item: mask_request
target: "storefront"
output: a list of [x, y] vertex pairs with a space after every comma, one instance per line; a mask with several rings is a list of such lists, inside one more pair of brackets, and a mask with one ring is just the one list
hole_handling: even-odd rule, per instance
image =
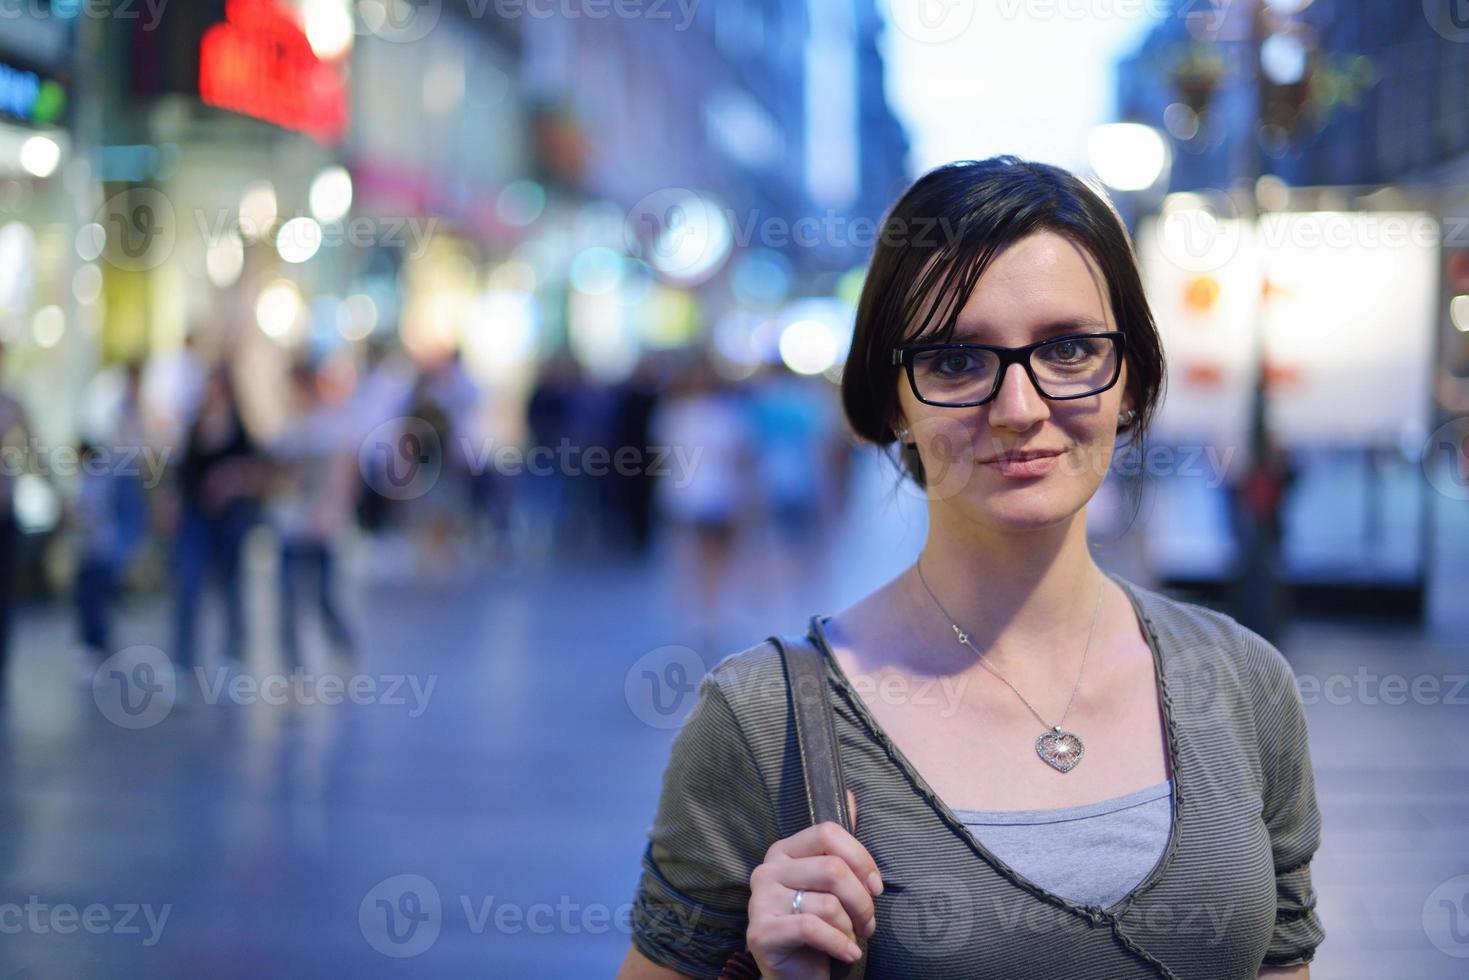
[[76, 227], [74, 182], [78, 176], [72, 132], [71, 25], [56, 18], [37, 14], [10, 18], [0, 36], [0, 341], [7, 351], [0, 386], [23, 402], [31, 421], [30, 444], [38, 471], [16, 474], [13, 505], [23, 534], [19, 545], [22, 592], [34, 589], [42, 577], [42, 541], [56, 527], [74, 430], [77, 395], [87, 369], [95, 270], [82, 270], [71, 249]]
[[89, 228], [101, 246], [105, 270], [103, 349], [107, 360], [150, 359], [149, 396], [159, 414], [181, 425], [190, 408], [191, 388], [172, 367], [187, 335], [205, 361], [230, 360], [250, 423], [266, 435], [280, 425], [287, 364], [316, 341], [323, 298], [337, 295], [351, 271], [351, 175], [341, 165], [340, 148], [350, 122], [350, 45], [310, 39], [299, 10], [278, 0], [230, 0], [167, 9], [158, 28], [131, 32], [123, 59], [130, 77], [104, 135], [98, 170], [102, 199]]
[[[1443, 234], [1433, 201], [1422, 193], [1388, 187], [1372, 194], [1337, 188], [1279, 188], [1263, 193], [1270, 207], [1255, 223], [1233, 218], [1201, 195], [1172, 195], [1159, 218], [1145, 221], [1138, 236], [1144, 279], [1169, 359], [1168, 391], [1146, 447], [1118, 464], [1144, 481], [1150, 564], [1170, 583], [1209, 591], [1232, 579], [1241, 565], [1242, 507], [1278, 520], [1280, 577], [1301, 605], [1419, 615], [1425, 606], [1435, 501], [1421, 453], [1435, 422], [1430, 390], [1437, 363]], [[1262, 361], [1274, 460], [1269, 475], [1252, 465], [1249, 424], [1256, 365]]]

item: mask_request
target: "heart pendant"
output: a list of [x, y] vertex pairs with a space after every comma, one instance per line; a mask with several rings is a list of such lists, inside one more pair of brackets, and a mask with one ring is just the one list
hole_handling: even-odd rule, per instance
[[1059, 725], [1037, 737], [1036, 749], [1041, 758], [1050, 765], [1063, 773], [1071, 770], [1080, 762], [1084, 753], [1084, 746], [1079, 736], [1074, 733], [1063, 731]]

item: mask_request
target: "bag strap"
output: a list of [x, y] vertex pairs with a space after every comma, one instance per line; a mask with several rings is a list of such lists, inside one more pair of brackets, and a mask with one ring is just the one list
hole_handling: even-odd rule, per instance
[[850, 832], [852, 828], [830, 701], [828, 697], [826, 665], [822, 651], [815, 645], [815, 622], [808, 636], [788, 635], [771, 637], [781, 652], [793, 711], [799, 756], [801, 760], [808, 804], [808, 821], [812, 825], [831, 820]]
[[[833, 710], [829, 699], [825, 644], [817, 615], [811, 618], [806, 636], [789, 635], [771, 638], [780, 650], [785, 668], [806, 792], [810, 825], [832, 820], [851, 833], [854, 829], [840, 757]], [[831, 980], [859, 980], [865, 974], [869, 939], [858, 935], [857, 942], [863, 956], [853, 965], [837, 959], [831, 961]]]
[[[830, 820], [852, 833], [853, 827], [840, 760], [833, 713], [827, 689], [826, 653], [817, 644], [825, 646], [817, 616], [812, 616], [807, 635], [771, 635], [767, 640], [775, 645], [780, 654], [787, 682], [799, 757], [801, 761], [810, 826]], [[863, 956], [853, 964], [832, 958], [830, 974], [832, 980], [862, 980], [866, 970], [868, 939], [858, 935], [857, 942]], [[753, 959], [747, 949], [730, 957], [721, 974], [722, 980], [748, 980], [759, 975]]]

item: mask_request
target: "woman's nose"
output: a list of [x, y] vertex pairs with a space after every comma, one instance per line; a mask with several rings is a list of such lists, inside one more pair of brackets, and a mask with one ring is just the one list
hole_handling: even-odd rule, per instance
[[1000, 390], [989, 406], [989, 423], [992, 427], [1007, 428], [1017, 431], [1026, 431], [1039, 421], [1048, 417], [1050, 410], [1046, 399], [1036, 390], [1023, 366], [1019, 364], [1010, 364], [1002, 380]]

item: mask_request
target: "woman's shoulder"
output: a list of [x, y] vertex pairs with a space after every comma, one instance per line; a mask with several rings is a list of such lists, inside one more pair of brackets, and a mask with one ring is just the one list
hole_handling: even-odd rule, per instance
[[714, 664], [706, 674], [705, 683], [715, 686], [750, 739], [773, 735], [775, 727], [783, 726], [789, 697], [782, 658], [776, 645], [768, 637], [725, 656]]
[[770, 638], [766, 638], [740, 649], [726, 654], [709, 669], [708, 676], [722, 686], [738, 687], [754, 678], [766, 677], [773, 671], [778, 672], [782, 669], [778, 650]]
[[1217, 681], [1230, 676], [1257, 701], [1262, 694], [1273, 698], [1296, 686], [1295, 673], [1284, 655], [1273, 643], [1225, 612], [1123, 580], [1136, 597], [1145, 622], [1157, 636], [1166, 659], [1172, 660], [1180, 670], [1207, 675]]

